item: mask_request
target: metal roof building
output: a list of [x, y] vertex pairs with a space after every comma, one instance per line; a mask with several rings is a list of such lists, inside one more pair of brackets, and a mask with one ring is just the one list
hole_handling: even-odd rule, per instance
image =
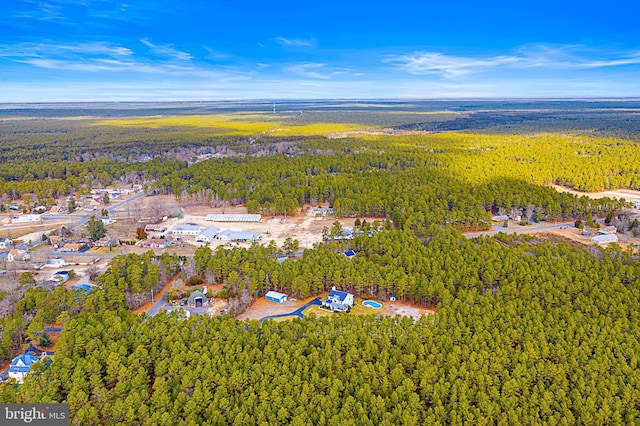
[[205, 217], [207, 221], [223, 222], [258, 222], [261, 218], [261, 214], [209, 214]]
[[287, 295], [279, 292], [273, 291], [269, 291], [265, 296], [266, 300], [271, 301], [277, 303], [282, 303], [286, 301], [287, 299]]
[[199, 242], [211, 242], [219, 232], [221, 230], [217, 227], [215, 226], [211, 226], [203, 230], [201, 234], [196, 237], [196, 241]]
[[603, 244], [613, 242], [618, 242], [618, 239], [617, 235], [613, 234], [604, 234], [606, 235], [602, 235], [594, 236], [591, 240], [592, 242], [598, 244]]

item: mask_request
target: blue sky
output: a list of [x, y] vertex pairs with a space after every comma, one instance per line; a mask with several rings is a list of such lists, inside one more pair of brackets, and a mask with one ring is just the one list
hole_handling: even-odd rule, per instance
[[585, 1], [401, 1], [267, 1], [151, 0], [5, 0], [0, 6], [0, 102], [221, 100], [225, 99], [396, 98], [548, 97], [603, 97], [640, 96], [640, 6], [635, 0], [599, 2]]

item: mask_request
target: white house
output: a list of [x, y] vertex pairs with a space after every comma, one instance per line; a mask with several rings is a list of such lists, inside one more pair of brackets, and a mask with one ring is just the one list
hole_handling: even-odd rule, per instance
[[338, 311], [348, 311], [354, 304], [354, 295], [346, 292], [340, 291], [334, 289], [329, 292], [327, 299], [322, 302], [323, 306], [328, 308], [335, 312]]
[[36, 222], [40, 222], [42, 219], [41, 215], [37, 214], [25, 214], [21, 215], [18, 215], [12, 216], [12, 223], [19, 223]]
[[33, 364], [41, 360], [40, 358], [34, 355], [30, 351], [26, 351], [23, 355], [18, 356], [13, 359], [10, 365], [8, 372], [8, 377], [16, 379], [19, 383], [23, 383], [24, 379], [26, 375], [30, 370]]
[[204, 229], [203, 227], [196, 224], [190, 223], [185, 223], [183, 224], [176, 224], [172, 230], [172, 234], [176, 236], [196, 236], [200, 234]]
[[219, 228], [214, 226], [210, 226], [204, 230], [196, 237], [196, 241], [198, 242], [209, 243], [214, 240], [214, 239], [219, 232], [220, 230]]
[[112, 224], [116, 221], [108, 216], [101, 216], [100, 219], [106, 227], [106, 225], [108, 225]]
[[12, 245], [12, 240], [5, 238], [0, 238], [0, 249], [6, 249], [11, 247]]
[[29, 260], [31, 256], [30, 255], [26, 250], [20, 249], [11, 249], [7, 255], [7, 261], [11, 262], [16, 261], [24, 262]]

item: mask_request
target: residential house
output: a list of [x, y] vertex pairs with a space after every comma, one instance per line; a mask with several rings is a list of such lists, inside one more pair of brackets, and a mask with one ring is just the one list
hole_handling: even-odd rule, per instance
[[12, 247], [13, 241], [7, 238], [0, 238], [0, 249], [7, 249]]
[[65, 241], [63, 237], [55, 235], [52, 235], [48, 237], [50, 242], [54, 249], [58, 249], [64, 245]]
[[58, 215], [56, 214], [61, 214], [66, 212], [66, 208], [63, 206], [59, 206], [55, 205], [57, 206], [52, 206], [49, 210], [49, 214]]
[[41, 361], [41, 358], [38, 357], [31, 353], [28, 349], [25, 353], [16, 357], [12, 360], [9, 368], [8, 373], [9, 378], [13, 378], [20, 383], [23, 383], [25, 377], [29, 372], [31, 368], [36, 362]]
[[29, 260], [31, 256], [30, 255], [27, 251], [28, 250], [17, 248], [19, 249], [11, 249], [8, 254], [7, 257], [7, 261], [11, 262], [15, 261], [20, 262], [25, 262]]
[[164, 239], [146, 239], [148, 240], [144, 240], [141, 244], [142, 247], [149, 248], [165, 248], [168, 242]]
[[100, 216], [99, 218], [103, 223], [105, 226], [108, 225], [112, 224], [116, 221], [108, 216]]
[[346, 292], [335, 290], [335, 288], [329, 292], [327, 299], [322, 302], [323, 306], [328, 308], [334, 312], [349, 311], [354, 304], [354, 295]]
[[83, 250], [87, 247], [86, 243], [67, 243], [62, 247], [61, 251], [66, 252], [79, 252]]
[[56, 283], [61, 284], [67, 281], [71, 278], [70, 272], [65, 270], [63, 270], [55, 273], [52, 278]]
[[92, 287], [94, 287], [93, 285], [85, 283], [77, 285], [76, 285], [72, 287], [72, 290], [75, 290], [82, 291], [88, 294], [91, 290]]
[[147, 224], [144, 229], [146, 233], [162, 233], [166, 232], [166, 226], [162, 223], [158, 223], [154, 224]]
[[119, 245], [119, 240], [113, 240], [108, 236], [106, 236], [94, 242], [94, 246], [97, 247], [111, 247]]

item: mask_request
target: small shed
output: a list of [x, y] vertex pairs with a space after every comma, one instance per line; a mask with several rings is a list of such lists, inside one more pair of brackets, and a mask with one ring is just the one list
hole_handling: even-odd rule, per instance
[[207, 306], [209, 302], [207, 296], [199, 290], [194, 290], [190, 295], [187, 302], [188, 306], [193, 307], [200, 307]]
[[279, 292], [273, 291], [269, 291], [265, 296], [266, 300], [277, 303], [282, 303], [286, 301], [287, 299], [287, 295]]

